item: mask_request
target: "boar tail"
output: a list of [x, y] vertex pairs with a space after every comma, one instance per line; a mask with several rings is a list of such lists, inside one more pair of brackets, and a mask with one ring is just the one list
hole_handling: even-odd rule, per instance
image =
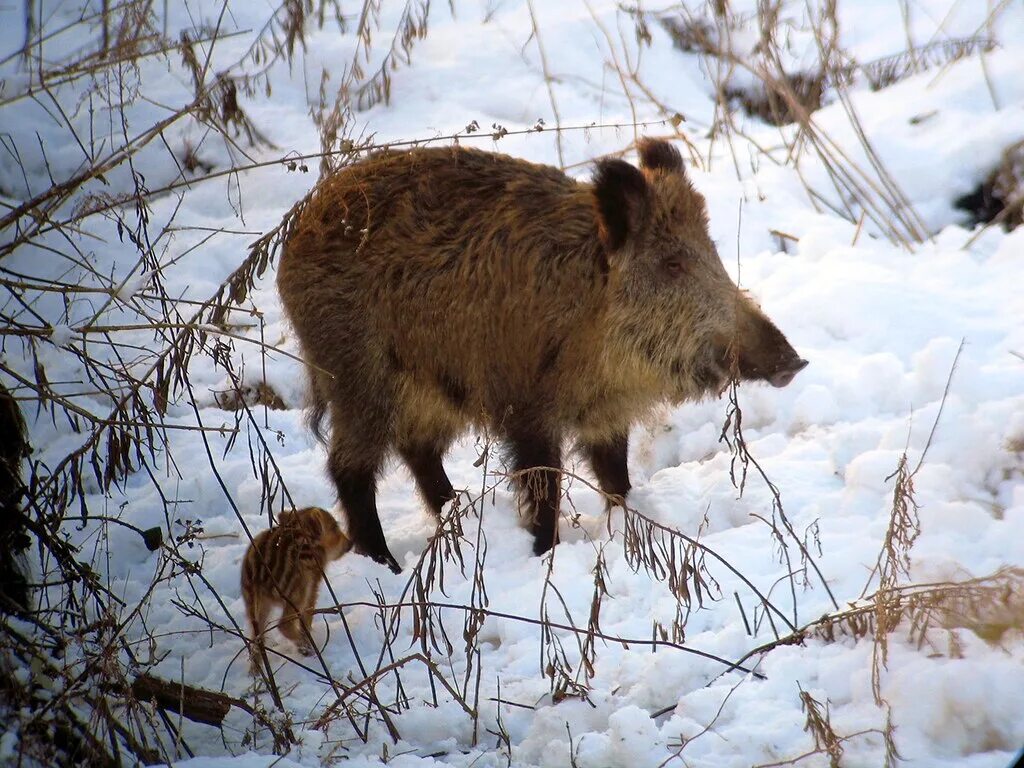
[[315, 374], [310, 376], [310, 384], [308, 402], [307, 423], [312, 432], [319, 441], [326, 444], [327, 440], [324, 429], [324, 423], [328, 407], [328, 401], [323, 392], [317, 376]]

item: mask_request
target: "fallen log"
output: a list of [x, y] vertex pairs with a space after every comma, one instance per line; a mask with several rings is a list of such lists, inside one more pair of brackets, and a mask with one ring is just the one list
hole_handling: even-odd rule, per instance
[[216, 726], [220, 726], [233, 705], [253, 715], [253, 708], [244, 701], [225, 694], [159, 678], [149, 674], [142, 674], [135, 679], [130, 689], [137, 700], [151, 702], [158, 708], [176, 713], [196, 722]]

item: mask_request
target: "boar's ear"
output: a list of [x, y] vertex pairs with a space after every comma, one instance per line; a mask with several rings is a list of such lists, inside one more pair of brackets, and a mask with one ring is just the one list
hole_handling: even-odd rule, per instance
[[608, 159], [598, 162], [594, 179], [594, 193], [598, 216], [601, 240], [612, 251], [619, 249], [642, 228], [648, 209], [650, 189], [642, 173], [630, 164], [618, 159]]
[[648, 170], [656, 170], [674, 173], [684, 173], [683, 161], [679, 152], [673, 145], [665, 141], [647, 138], [643, 138], [639, 141], [637, 146], [640, 158], [640, 168]]

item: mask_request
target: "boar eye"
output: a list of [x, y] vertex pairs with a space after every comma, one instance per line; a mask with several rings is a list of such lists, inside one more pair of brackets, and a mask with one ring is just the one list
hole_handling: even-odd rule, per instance
[[662, 265], [663, 269], [667, 276], [674, 278], [681, 276], [684, 270], [683, 260], [679, 257], [671, 257], [663, 261]]

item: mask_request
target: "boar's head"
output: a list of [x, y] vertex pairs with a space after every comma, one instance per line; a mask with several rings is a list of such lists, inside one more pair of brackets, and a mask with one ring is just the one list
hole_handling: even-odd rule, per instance
[[609, 314], [610, 342], [625, 344], [660, 377], [673, 400], [683, 400], [720, 390], [733, 375], [742, 380], [760, 380], [783, 388], [807, 365], [767, 316], [729, 277], [709, 236], [705, 201], [686, 177], [680, 153], [667, 142], [644, 139], [639, 143], [640, 169], [620, 160], [603, 160], [597, 166], [593, 188], [601, 238], [608, 261], [610, 300]]

